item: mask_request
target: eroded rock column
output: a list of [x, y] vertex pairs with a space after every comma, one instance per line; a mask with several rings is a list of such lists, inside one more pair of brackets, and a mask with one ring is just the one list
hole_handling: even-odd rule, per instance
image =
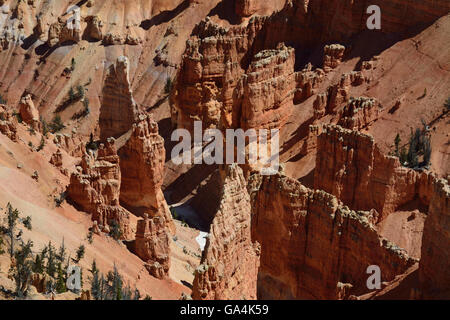
[[124, 56], [120, 56], [117, 60], [115, 64], [110, 66], [108, 72], [104, 85], [99, 119], [100, 135], [101, 139], [103, 140], [109, 137], [113, 137], [117, 138], [131, 129], [132, 125], [136, 121], [138, 113], [138, 107], [132, 96], [131, 83], [129, 77], [129, 62], [128, 58]]
[[167, 204], [161, 189], [164, 177], [165, 151], [164, 144], [164, 140], [158, 133], [158, 125], [153, 119], [151, 115], [140, 115], [138, 120], [132, 127], [132, 132], [130, 137], [123, 147], [118, 151], [121, 158], [120, 165], [122, 176], [122, 182], [120, 190], [120, 199], [127, 207], [134, 208], [136, 212], [140, 212], [144, 211], [148, 213], [152, 216], [158, 216], [162, 217], [170, 230], [175, 233], [175, 227]]
[[259, 262], [259, 244], [251, 240], [251, 216], [250, 199], [246, 189], [246, 183], [241, 169], [236, 165], [226, 166], [221, 173], [223, 178], [223, 194], [219, 209], [213, 221], [201, 261], [201, 265], [197, 268], [193, 286], [193, 299], [256, 299], [256, 287]]

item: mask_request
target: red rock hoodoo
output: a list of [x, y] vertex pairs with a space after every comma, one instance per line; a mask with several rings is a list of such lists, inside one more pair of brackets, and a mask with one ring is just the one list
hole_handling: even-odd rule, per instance
[[105, 139], [109, 137], [113, 137], [117, 138], [129, 130], [137, 118], [138, 108], [136, 103], [133, 98], [129, 76], [129, 62], [128, 58], [124, 56], [120, 56], [117, 60], [115, 64], [110, 66], [104, 85], [102, 105], [100, 111], [99, 123], [101, 135], [101, 139]]
[[35, 130], [39, 130], [40, 123], [39, 114], [39, 113], [34, 104], [32, 100], [31, 95], [27, 95], [21, 99], [21, 101], [19, 105], [19, 110], [22, 120]]
[[138, 208], [142, 209], [150, 213], [150, 216], [161, 216], [169, 228], [173, 233], [175, 229], [169, 209], [161, 189], [164, 177], [165, 151], [164, 144], [164, 140], [158, 133], [158, 124], [153, 120], [152, 115], [140, 115], [137, 123], [133, 124], [131, 136], [119, 152], [121, 158], [120, 165], [122, 176], [120, 191], [120, 200], [129, 207]]
[[92, 220], [97, 221], [100, 228], [104, 231], [109, 231], [111, 226], [115, 223], [119, 226], [123, 238], [129, 238], [131, 230], [129, 224], [130, 217], [128, 212], [119, 206], [119, 199], [121, 179], [119, 160], [113, 138], [109, 138], [105, 145], [101, 144], [96, 158], [91, 154], [85, 153], [80, 164], [77, 168], [77, 172], [72, 173], [67, 191], [70, 199], [80, 206], [82, 210], [86, 211], [92, 214]]
[[135, 252], [140, 258], [146, 262], [146, 268], [151, 275], [157, 278], [161, 279], [168, 276], [170, 265], [170, 249], [169, 234], [165, 222], [162, 217], [157, 217], [149, 218], [147, 214], [144, 214], [144, 219], [139, 220], [137, 226], [135, 245]]
[[283, 126], [291, 115], [293, 110], [293, 103], [295, 83], [294, 78], [294, 66], [295, 60], [294, 49], [280, 44], [276, 50], [267, 50], [259, 52], [253, 59], [248, 70], [243, 79], [242, 108], [241, 126], [244, 130], [252, 128], [279, 128]]
[[225, 167], [221, 173], [223, 180], [222, 198], [218, 211], [214, 217], [200, 265], [196, 270], [193, 288], [193, 299], [256, 299], [256, 288], [259, 260], [259, 244], [251, 240], [251, 214], [250, 199], [246, 189], [246, 183], [241, 169], [235, 165]]

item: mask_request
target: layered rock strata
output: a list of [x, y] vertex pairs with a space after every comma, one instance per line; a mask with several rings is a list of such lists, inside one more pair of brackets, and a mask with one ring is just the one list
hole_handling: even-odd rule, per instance
[[324, 70], [319, 68], [312, 71], [312, 67], [309, 63], [308, 66], [303, 70], [295, 73], [295, 79], [296, 85], [294, 97], [294, 103], [296, 104], [300, 103], [304, 101], [316, 93], [316, 89], [320, 84], [323, 80], [325, 75]]
[[226, 166], [222, 172], [223, 184], [221, 203], [210, 228], [210, 233], [203, 254], [200, 265], [195, 272], [192, 295], [194, 299], [256, 299], [256, 289], [259, 260], [259, 244], [253, 241], [251, 237], [251, 211], [249, 194], [247, 193], [246, 184], [242, 171], [237, 165]]
[[328, 72], [338, 67], [342, 61], [344, 55], [345, 49], [345, 47], [339, 44], [331, 44], [333, 45], [328, 45], [324, 47], [324, 56], [323, 67], [326, 72]]
[[293, 110], [293, 103], [295, 87], [294, 75], [295, 53], [293, 48], [288, 48], [284, 44], [280, 44], [276, 50], [264, 50], [255, 55], [243, 79], [243, 89], [242, 114], [240, 124], [244, 130], [252, 128], [264, 128], [268, 129], [273, 128], [279, 128], [283, 126], [291, 115]]
[[345, 128], [355, 130], [360, 130], [367, 127], [377, 120], [382, 109], [382, 108], [377, 100], [373, 98], [362, 97], [356, 98], [351, 97], [348, 102], [339, 115], [340, 118], [337, 124]]
[[48, 30], [48, 38], [47, 42], [50, 47], [53, 47], [64, 43], [70, 41], [77, 42], [81, 41], [82, 37], [82, 31], [80, 23], [75, 23], [76, 17], [72, 17], [73, 13], [70, 14], [71, 17], [65, 18], [59, 18], [57, 22], [51, 24]]
[[151, 275], [157, 278], [162, 279], [168, 276], [170, 265], [170, 249], [169, 234], [164, 219], [161, 217], [157, 217], [149, 218], [147, 214], [145, 214], [144, 219], [138, 220], [137, 227], [135, 245], [135, 251], [138, 256], [146, 262], [146, 268]]
[[380, 266], [382, 281], [388, 281], [401, 274], [416, 261], [408, 257], [406, 253], [385, 239], [379, 236], [372, 223], [373, 218], [370, 212], [355, 212], [340, 204], [337, 198], [323, 191], [308, 189], [294, 179], [278, 174], [273, 176], [265, 176], [255, 175], [250, 178], [249, 188], [252, 199], [252, 237], [261, 244], [261, 254], [258, 278], [258, 298], [265, 299], [343, 299], [370, 291], [366, 285], [368, 277], [367, 268], [372, 265]]
[[243, 57], [247, 58], [257, 32], [263, 27], [264, 18], [252, 19], [247, 26], [241, 26], [229, 28], [220, 27], [208, 18], [194, 28], [193, 36], [188, 40], [186, 49], [177, 79], [176, 92], [173, 102], [172, 111], [172, 122], [178, 127], [192, 130], [194, 121], [201, 120], [205, 129], [211, 127], [238, 127], [240, 120], [240, 94], [236, 88], [242, 76], [245, 72], [246, 66], [241, 64]]
[[[369, 5], [377, 5], [382, 9], [381, 19], [382, 33], [401, 33], [416, 25], [430, 24], [450, 11], [450, 4], [447, 0], [413, 2], [406, 0], [391, 1], [387, 0], [378, 0], [370, 3], [348, 0], [321, 0], [317, 1], [299, 0], [287, 1], [284, 9], [272, 16], [267, 27], [265, 41], [269, 43], [273, 41], [284, 41], [288, 43], [295, 43], [307, 47], [323, 43], [341, 43], [359, 33], [367, 30], [367, 20], [370, 15], [366, 13]], [[304, 32], [305, 29], [312, 32]]]
[[432, 193], [432, 185], [435, 178], [433, 174], [425, 172], [419, 172], [403, 167], [397, 157], [385, 156], [376, 145], [372, 136], [333, 125], [328, 125], [318, 139], [316, 165], [314, 179], [314, 188], [323, 190], [334, 195], [351, 208], [355, 210], [365, 210], [376, 209], [382, 219], [388, 214], [394, 212], [398, 207], [418, 198], [424, 205], [429, 205]]
[[17, 141], [17, 120], [14, 115], [11, 109], [10, 109], [5, 105], [0, 104], [0, 132], [5, 135], [10, 139], [15, 142]]
[[[213, 22], [208, 18], [201, 22], [194, 30], [187, 46], [177, 78], [178, 82], [172, 108], [172, 120], [175, 126], [191, 130], [195, 120], [201, 120], [205, 127], [237, 128], [241, 126], [242, 100], [247, 98], [243, 93], [243, 88], [239, 85], [243, 76], [248, 72], [254, 58], [260, 52], [275, 49], [279, 43], [286, 43], [299, 50], [299, 54], [306, 50], [313, 50], [323, 43], [345, 42], [357, 34], [367, 30], [366, 20], [370, 17], [366, 12], [368, 4], [352, 1], [315, 1], [297, 0], [287, 1], [284, 8], [269, 17], [254, 16], [248, 22], [237, 26], [223, 27]], [[383, 32], [390, 33], [400, 33], [417, 24], [430, 23], [449, 12], [450, 4], [444, 0], [422, 3], [400, 0], [393, 3], [386, 0], [379, 0], [377, 4], [383, 8], [382, 20]], [[349, 98], [345, 83], [340, 83], [328, 93], [327, 113], [333, 113], [336, 107], [344, 106]], [[345, 46], [334, 44], [325, 47], [323, 64], [326, 71], [336, 68], [343, 59]], [[288, 89], [276, 91], [276, 84], [261, 88], [259, 94], [267, 94], [270, 103], [272, 93], [282, 98], [290, 96], [286, 93], [292, 85], [288, 76], [284, 81]], [[238, 1], [236, 8], [239, 16], [247, 16], [253, 13], [258, 1]], [[311, 96], [311, 86], [309, 80], [305, 87], [296, 85], [295, 103], [299, 103]], [[365, 80], [360, 73], [355, 73], [356, 79], [351, 79], [350, 83], [361, 83]], [[268, 122], [278, 122], [277, 105], [272, 105], [274, 118]], [[298, 74], [295, 78], [301, 78], [305, 75]], [[272, 107], [268, 102], [266, 108]], [[270, 112], [265, 117], [270, 118]]]
[[98, 151], [97, 157], [85, 153], [76, 172], [72, 173], [67, 191], [70, 199], [87, 212], [92, 214], [92, 220], [97, 221], [100, 228], [105, 232], [109, 232], [112, 227], [119, 227], [123, 239], [130, 238], [130, 217], [128, 212], [119, 206], [119, 198], [121, 179], [119, 160], [116, 149], [114, 139], [110, 137], [105, 144], [101, 144]]
[[129, 77], [129, 62], [128, 58], [124, 56], [120, 56], [114, 64], [110, 66], [106, 77], [102, 94], [103, 94], [100, 111], [99, 123], [101, 140], [103, 140], [109, 137], [113, 137], [117, 138], [131, 129], [133, 123], [137, 120], [138, 112], [138, 107], [132, 96], [131, 83]]
[[419, 273], [420, 289], [422, 298], [431, 299], [447, 299], [450, 295], [450, 188], [447, 180], [442, 179], [435, 182], [433, 186], [433, 195], [431, 199], [428, 215], [424, 226]]
[[131, 136], [125, 144], [119, 151], [120, 160], [120, 168], [122, 175], [120, 191], [120, 201], [130, 207], [143, 209], [152, 216], [158, 216], [162, 217], [171, 231], [174, 232], [175, 228], [169, 209], [161, 189], [164, 178], [165, 150], [164, 145], [164, 140], [158, 133], [158, 125], [153, 119], [152, 115], [147, 115], [141, 114], [138, 121], [132, 127]]

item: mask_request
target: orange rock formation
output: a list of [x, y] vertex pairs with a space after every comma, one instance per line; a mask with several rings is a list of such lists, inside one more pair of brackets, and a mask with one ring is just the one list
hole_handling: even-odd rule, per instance
[[111, 137], [118, 137], [128, 131], [137, 118], [138, 108], [132, 94], [129, 76], [129, 62], [128, 58], [124, 56], [120, 56], [117, 60], [115, 64], [110, 66], [104, 85], [102, 105], [100, 111], [99, 123], [102, 140]]
[[140, 208], [150, 213], [151, 216], [161, 216], [165, 222], [173, 233], [175, 229], [169, 209], [161, 189], [164, 176], [165, 155], [164, 140], [158, 133], [158, 124], [153, 120], [152, 115], [140, 115], [137, 123], [133, 124], [131, 136], [119, 152], [121, 158], [120, 165], [122, 176], [120, 191], [120, 200], [129, 207]]
[[203, 254], [200, 266], [196, 270], [193, 286], [193, 299], [256, 299], [256, 289], [259, 261], [259, 244], [251, 240], [251, 214], [250, 199], [246, 189], [246, 183], [241, 169], [235, 165], [225, 167], [221, 173], [223, 181], [222, 196], [219, 209], [214, 218]]
[[418, 198], [427, 206], [430, 202], [432, 191], [432, 183], [435, 178], [432, 174], [425, 172], [420, 173], [402, 166], [398, 158], [383, 155], [377, 147], [373, 138], [369, 135], [345, 129], [339, 126], [327, 126], [322, 134], [318, 137], [316, 165], [314, 188], [328, 192], [334, 195], [351, 208], [355, 210], [366, 210], [375, 209], [380, 215], [380, 219], [393, 212], [400, 206]]
[[446, 180], [442, 179], [435, 182], [433, 186], [433, 195], [430, 203], [430, 207], [424, 228], [422, 246], [422, 251], [419, 269], [420, 289], [423, 298], [448, 299], [450, 295], [450, 188]]
[[269, 299], [328, 299], [347, 298], [351, 295], [358, 295], [367, 291], [366, 282], [368, 276], [366, 272], [368, 265], [379, 265], [383, 281], [390, 280], [406, 271], [415, 261], [408, 257], [406, 253], [385, 239], [379, 236], [372, 223], [373, 218], [369, 212], [355, 212], [340, 204], [337, 198], [323, 191], [308, 189], [294, 179], [279, 174], [274, 176], [252, 176], [249, 188], [253, 200], [252, 235], [261, 245], [261, 264], [258, 274], [258, 298]]
[[149, 219], [148, 215], [144, 214], [144, 219], [139, 220], [137, 226], [135, 245], [135, 250], [137, 255], [146, 262], [146, 267], [149, 273], [155, 277], [161, 279], [168, 276], [168, 272], [170, 267], [170, 251], [168, 231], [166, 229], [166, 225], [164, 219], [161, 217], [154, 217]]
[[77, 172], [72, 173], [67, 191], [70, 199], [80, 206], [82, 210], [86, 211], [92, 214], [92, 220], [97, 221], [100, 228], [105, 232], [109, 231], [111, 226], [115, 223], [119, 226], [123, 238], [129, 238], [131, 233], [129, 222], [130, 217], [128, 212], [119, 206], [119, 198], [121, 179], [119, 163], [114, 138], [109, 138], [105, 145], [101, 143], [96, 159], [93, 155], [85, 154], [82, 159], [80, 166], [77, 167]]

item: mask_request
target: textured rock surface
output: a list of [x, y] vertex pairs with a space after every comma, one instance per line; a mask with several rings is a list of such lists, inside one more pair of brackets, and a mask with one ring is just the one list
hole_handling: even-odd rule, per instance
[[0, 104], [0, 132], [5, 135], [13, 141], [17, 141], [17, 120], [13, 114], [12, 110], [10, 109], [5, 105]]
[[251, 216], [250, 199], [246, 189], [246, 183], [241, 169], [237, 166], [226, 166], [222, 174], [224, 179], [222, 197], [219, 209], [211, 225], [210, 232], [201, 261], [201, 265], [196, 269], [192, 295], [194, 299], [256, 299], [256, 285], [259, 262], [259, 244], [251, 240]]
[[32, 100], [31, 95], [26, 95], [28, 96], [23, 97], [19, 105], [19, 109], [20, 115], [23, 121], [29, 125], [35, 130], [39, 130], [40, 121], [39, 120], [39, 113], [34, 104]]
[[337, 124], [345, 128], [355, 130], [360, 130], [367, 127], [375, 121], [377, 120], [382, 109], [379, 103], [376, 99], [363, 97], [355, 98], [351, 97], [347, 104], [339, 114], [340, 118]]
[[419, 269], [420, 290], [423, 298], [433, 298], [448, 299], [450, 295], [450, 188], [446, 180], [442, 179], [435, 182], [433, 193], [427, 218], [425, 222], [422, 245], [422, 251]]
[[266, 15], [270, 15], [274, 11], [281, 9], [285, 3], [285, 0], [274, 0], [270, 1], [258, 0], [238, 0], [234, 2], [235, 6], [235, 12], [238, 17], [246, 18], [252, 16], [253, 14]]
[[103, 23], [100, 18], [99, 16], [89, 16], [85, 19], [87, 23], [87, 25], [85, 31], [84, 30], [84, 35], [90, 39], [93, 39], [99, 41], [103, 39], [103, 33], [102, 29], [103, 27]]
[[135, 251], [138, 256], [146, 262], [146, 267], [150, 274], [155, 277], [161, 279], [168, 276], [170, 265], [170, 247], [169, 236], [164, 219], [161, 217], [157, 217], [149, 218], [147, 214], [145, 214], [144, 219], [138, 220], [137, 227], [135, 245]]
[[[366, 2], [347, 0], [320, 0], [316, 1], [302, 0], [289, 1], [281, 12], [271, 19], [267, 41], [276, 39], [280, 40], [280, 35], [284, 34], [285, 42], [295, 41], [307, 45], [316, 44], [322, 42], [343, 43], [343, 40], [347, 39], [359, 32], [367, 30], [366, 20], [369, 16], [366, 12], [368, 6]], [[450, 3], [445, 0], [423, 2], [403, 0], [392, 1], [388, 0], [377, 0], [370, 3], [382, 7], [381, 24], [383, 33], [404, 32], [409, 28], [418, 24], [429, 23], [446, 14], [450, 11]], [[311, 32], [302, 32], [302, 30], [311, 30]]]
[[251, 16], [253, 14], [257, 11], [259, 5], [258, 0], [238, 0], [236, 1], [235, 2], [235, 7], [236, 13], [238, 16], [245, 17]]
[[342, 61], [344, 55], [345, 49], [345, 47], [341, 45], [337, 44], [331, 44], [333, 45], [328, 45], [324, 47], [324, 56], [323, 67], [325, 71], [329, 71], [332, 69], [334, 69], [339, 66]]
[[119, 156], [121, 157], [120, 166], [122, 177], [120, 192], [120, 200], [128, 206], [138, 208], [142, 208], [152, 216], [159, 216], [163, 218], [170, 230], [175, 231], [174, 226], [170, 212], [161, 189], [164, 177], [165, 151], [164, 144], [164, 140], [158, 133], [158, 125], [153, 119], [152, 115], [139, 115], [139, 121], [133, 124], [132, 132], [130, 137], [123, 147], [119, 151]]
[[129, 213], [119, 206], [119, 198], [121, 178], [119, 163], [114, 139], [110, 138], [105, 145], [100, 145], [96, 159], [91, 155], [85, 154], [82, 159], [81, 164], [71, 176], [68, 188], [68, 194], [71, 200], [75, 202], [83, 210], [92, 214], [92, 220], [97, 221], [100, 228], [104, 231], [108, 231], [114, 223], [118, 224], [122, 233], [122, 237], [126, 239], [130, 236]]
[[261, 263], [258, 275], [258, 298], [267, 299], [329, 299], [346, 298], [351, 294], [367, 293], [366, 281], [369, 276], [365, 273], [369, 265], [378, 265], [381, 270], [382, 281], [392, 280], [395, 276], [402, 273], [416, 261], [407, 256], [405, 252], [379, 236], [371, 223], [372, 217], [369, 212], [355, 212], [339, 204], [337, 198], [323, 191], [314, 191], [305, 187], [295, 180], [278, 174], [279, 175], [262, 177], [254, 174], [250, 179], [249, 188], [252, 199], [252, 235], [261, 245]]
[[68, 134], [56, 133], [54, 136], [53, 141], [57, 147], [58, 147], [64, 150], [71, 155], [75, 157], [80, 157], [85, 153], [86, 149], [85, 145], [83, 142], [82, 138], [76, 135], [72, 134]]
[[[347, 40], [352, 36], [367, 29], [366, 20], [360, 17], [366, 17], [367, 4], [361, 2], [330, 0], [312, 1], [298, 0], [288, 2], [284, 8], [270, 17], [254, 17], [246, 24], [226, 28], [212, 22], [209, 18], [199, 24], [194, 30], [193, 35], [188, 42], [178, 77], [177, 93], [174, 102], [172, 120], [179, 127], [191, 129], [193, 120], [202, 120], [206, 127], [217, 127], [221, 122], [224, 127], [238, 127], [241, 101], [240, 87], [236, 88], [240, 78], [244, 75], [252, 61], [252, 57], [265, 49], [274, 49], [281, 41], [297, 47], [313, 47], [323, 42]], [[449, 12], [450, 4], [443, 0], [423, 5], [418, 2], [403, 0], [392, 2], [384, 0], [379, 0], [377, 4], [382, 6], [383, 10], [382, 18], [383, 32], [402, 32], [419, 23], [430, 23]], [[331, 45], [324, 49], [324, 66], [329, 70], [338, 66], [343, 56], [345, 48], [340, 45]], [[330, 96], [331, 106], [329, 112], [336, 106], [347, 102], [347, 90], [342, 83]], [[241, 1], [236, 5], [241, 16], [253, 13], [257, 1]], [[307, 89], [305, 93], [297, 89], [296, 102], [301, 101], [310, 96]]]
[[314, 180], [314, 188], [323, 190], [334, 195], [351, 208], [355, 210], [369, 210], [373, 208], [381, 214], [380, 218], [395, 211], [398, 207], [417, 198], [425, 205], [429, 205], [432, 192], [432, 184], [435, 178], [432, 174], [425, 172], [420, 173], [402, 166], [397, 158], [383, 155], [376, 145], [372, 136], [355, 131], [348, 130], [338, 126], [331, 125], [326, 127], [323, 133], [318, 137], [316, 165]]
[[365, 81], [364, 77], [361, 72], [352, 72], [348, 73], [344, 73], [336, 84], [330, 86], [325, 94], [326, 94], [327, 101], [325, 109], [327, 114], [336, 113], [344, 106], [349, 102], [350, 98], [349, 94], [352, 86], [356, 86], [360, 85]]
[[[197, 26], [195, 36], [189, 41], [180, 72], [174, 104], [172, 119], [177, 126], [192, 129], [192, 122], [201, 119], [206, 127], [225, 127], [260, 128], [281, 127], [292, 113], [293, 99], [297, 83], [294, 71], [295, 55], [293, 49], [279, 43], [271, 50], [262, 50], [251, 56], [245, 52], [250, 51], [257, 34], [262, 27], [266, 18], [262, 17], [257, 17], [250, 20], [248, 26], [239, 26], [228, 29], [218, 26], [208, 19]], [[247, 59], [248, 65], [241, 63]]]
[[[138, 216], [149, 215], [148, 227], [143, 227], [140, 255], [146, 259], [149, 272], [162, 280], [157, 280], [147, 274], [142, 260], [128, 252], [125, 247], [106, 237], [96, 237], [94, 245], [87, 249], [83, 269], [96, 257], [103, 273], [115, 262], [131, 285], [150, 288], [148, 292], [153, 298], [180, 297], [178, 289], [187, 291], [193, 275], [199, 256], [181, 253], [186, 227], [177, 225], [177, 239], [172, 242], [170, 279], [163, 259], [168, 235], [162, 218], [168, 211], [158, 183], [164, 162], [160, 139], [138, 119], [136, 110], [153, 113], [164, 137], [170, 136], [168, 100], [174, 101], [174, 124], [189, 128], [194, 120], [203, 120], [203, 128], [281, 127], [282, 171], [309, 187], [314, 185], [314, 176], [325, 173], [324, 186], [354, 208], [378, 208], [367, 213], [353, 213], [338, 204], [334, 214], [335, 201], [318, 191], [308, 191], [308, 197], [297, 196], [297, 189], [280, 184], [279, 192], [270, 185], [253, 194], [258, 200], [266, 196], [268, 205], [258, 205], [258, 216], [270, 215], [259, 235], [265, 243], [265, 253], [276, 258], [265, 262], [260, 278], [260, 296], [332, 297], [343, 299], [363, 293], [366, 264], [378, 259], [393, 275], [395, 259], [389, 254], [383, 256], [376, 236], [360, 226], [387, 217], [376, 226], [378, 232], [419, 258], [422, 232], [428, 204], [433, 212], [449, 211], [435, 195], [436, 207], [432, 208], [432, 176], [426, 172], [418, 173], [402, 168], [387, 156], [397, 132], [405, 145], [411, 127], [418, 127], [422, 116], [428, 127], [433, 149], [430, 168], [440, 176], [449, 176], [448, 116], [442, 110], [449, 84], [447, 39], [450, 23], [449, 2], [442, 0], [373, 0], [382, 10], [382, 31], [368, 31], [366, 25], [368, 2], [345, 0], [289, 0], [282, 11], [269, 16], [284, 0], [93, 0], [76, 2], [81, 8], [81, 26], [75, 30], [67, 28], [67, 10], [75, 1], [0, 0], [5, 6], [0, 11], [0, 95], [16, 108], [29, 93], [42, 118], [50, 122], [66, 100], [71, 87], [84, 86], [86, 96], [58, 112], [66, 127], [60, 134], [50, 134], [44, 149], [35, 152], [41, 134], [34, 135], [27, 124], [17, 122], [17, 108], [7, 109], [0, 117], [0, 130], [17, 143], [0, 134], [0, 200], [16, 202], [22, 211], [34, 215], [31, 238], [38, 247], [46, 240], [59, 241], [65, 236], [72, 252], [92, 224], [89, 217], [70, 204], [55, 207], [49, 196], [62, 192], [70, 180], [59, 173], [71, 169], [84, 154], [88, 135], [103, 142], [110, 134], [118, 138], [117, 147], [129, 149], [118, 161], [112, 157], [103, 155], [86, 157], [85, 186], [79, 183], [79, 201], [91, 208], [94, 234], [111, 231], [111, 224], [100, 225], [99, 221], [126, 219], [127, 211], [118, 205], [119, 198], [125, 209]], [[210, 278], [205, 264], [198, 270], [207, 273], [200, 284], [207, 296], [224, 295], [235, 297], [235, 292], [258, 291], [254, 276], [233, 277], [248, 272], [226, 248], [239, 246], [239, 235], [227, 242], [234, 218], [217, 219], [216, 235], [223, 230], [208, 253], [208, 257], [219, 257]], [[221, 184], [201, 166], [180, 169], [167, 160], [166, 188], [179, 212], [188, 207], [211, 222], [216, 214]], [[443, 214], [435, 214], [426, 236], [428, 240], [423, 267], [424, 283], [423, 297], [445, 295], [447, 252], [438, 246], [447, 244], [447, 224]], [[321, 168], [315, 168], [316, 153], [324, 123], [370, 132], [379, 145], [373, 147], [364, 139], [339, 136], [334, 144], [328, 142], [318, 156], [323, 162]], [[298, 212], [305, 213], [305, 229], [294, 219], [292, 227], [280, 227], [286, 212]], [[129, 71], [117, 71], [119, 55], [128, 56]], [[411, 278], [407, 272], [392, 281], [408, 288]], [[89, 116], [73, 118], [89, 99]], [[131, 215], [129, 225], [132, 240], [138, 218]], [[236, 211], [245, 210], [246, 204], [235, 195]], [[171, 93], [165, 86], [171, 79], [176, 84]], [[223, 269], [231, 280], [216, 277]], [[191, 248], [198, 246], [190, 229]], [[350, 97], [376, 97], [378, 102], [366, 104], [371, 99]], [[278, 238], [272, 234], [278, 228], [285, 232]], [[342, 47], [324, 44], [345, 43], [345, 57]], [[295, 241], [296, 237], [306, 238], [305, 244]], [[308, 206], [296, 205], [296, 200], [307, 202]], [[169, 155], [172, 143], [165, 141]], [[131, 137], [135, 129], [141, 139]], [[192, 195], [196, 201], [184, 203]], [[370, 244], [374, 255], [368, 258]], [[431, 26], [426, 25], [446, 14]], [[116, 171], [120, 164], [122, 179]], [[182, 259], [190, 264], [179, 265]]]
[[[81, 41], [82, 37], [82, 30], [80, 24], [71, 23], [74, 21], [64, 19], [60, 19], [60, 20], [50, 25], [48, 32], [48, 38], [47, 42], [50, 47], [56, 46], [69, 41], [77, 42]], [[73, 14], [68, 14], [71, 16]]]
[[104, 85], [103, 92], [103, 97], [99, 121], [101, 139], [105, 139], [109, 137], [118, 137], [130, 130], [138, 115], [138, 108], [133, 98], [129, 76], [129, 61], [127, 57], [122, 56], [117, 59], [115, 64], [110, 66]]
[[294, 66], [295, 60], [294, 49], [286, 47], [284, 44], [280, 44], [276, 50], [265, 50], [258, 53], [253, 59], [248, 70], [243, 79], [243, 96], [241, 126], [244, 130], [251, 128], [279, 128], [283, 126], [291, 115], [293, 110], [294, 86], [295, 88], [294, 73]]
[[60, 149], [57, 149], [57, 150], [51, 157], [49, 162], [56, 167], [61, 168], [63, 164], [63, 157], [62, 153]]
[[252, 19], [247, 27], [239, 26], [228, 28], [221, 27], [208, 18], [194, 28], [194, 34], [188, 42], [179, 73], [172, 111], [172, 121], [179, 127], [193, 129], [193, 121], [202, 120], [204, 128], [217, 127], [221, 124], [225, 127], [238, 126], [240, 121], [240, 104], [239, 93], [235, 90], [245, 70], [239, 63], [247, 53], [251, 46], [258, 31], [263, 27], [264, 18], [258, 18]]
[[315, 94], [315, 90], [318, 86], [323, 80], [324, 76], [324, 72], [321, 68], [312, 70], [312, 66], [308, 65], [304, 70], [295, 73], [296, 88], [294, 98], [294, 103], [297, 104], [303, 102], [314, 94]]

